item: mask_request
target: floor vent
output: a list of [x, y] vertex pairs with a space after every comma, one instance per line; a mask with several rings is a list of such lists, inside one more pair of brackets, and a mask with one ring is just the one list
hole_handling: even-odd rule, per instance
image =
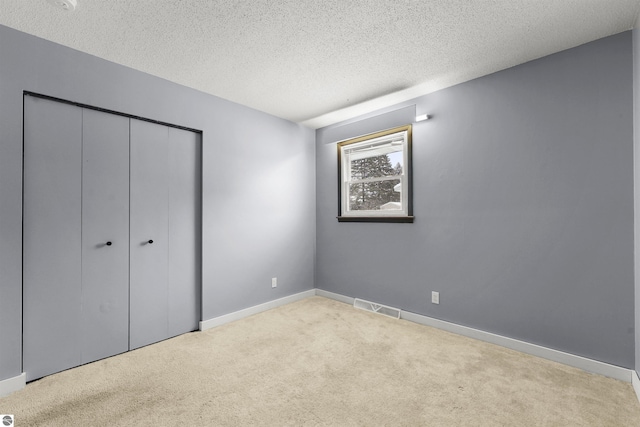
[[395, 308], [382, 305], [360, 299], [356, 298], [354, 301], [354, 307], [357, 308], [381, 314], [398, 319], [400, 318], [400, 309]]

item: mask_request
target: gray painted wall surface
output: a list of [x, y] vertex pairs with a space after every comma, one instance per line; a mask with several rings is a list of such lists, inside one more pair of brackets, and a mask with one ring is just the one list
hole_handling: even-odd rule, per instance
[[[395, 107], [415, 107], [416, 114], [431, 113], [434, 119], [413, 125], [414, 191], [415, 224], [337, 223], [337, 189], [336, 140], [380, 130], [411, 120], [411, 111], [344, 123], [316, 131], [317, 230], [316, 288], [369, 300], [628, 368], [634, 367], [634, 324], [632, 55], [631, 32], [626, 32], [427, 95]], [[440, 306], [429, 303], [431, 290], [440, 291]]]
[[635, 184], [634, 189], [635, 194], [634, 198], [635, 240], [635, 328], [635, 370], [640, 373], [640, 29], [634, 29], [632, 33], [633, 35], [633, 101], [634, 145], [634, 180]]
[[[21, 331], [22, 307], [21, 268], [22, 138], [23, 91], [27, 90], [73, 101], [202, 130], [203, 138], [203, 318], [207, 319], [313, 288], [314, 282], [315, 232], [314, 132], [299, 125], [121, 66], [0, 26], [0, 380], [21, 374]], [[278, 288], [271, 290], [271, 279], [278, 276]]]

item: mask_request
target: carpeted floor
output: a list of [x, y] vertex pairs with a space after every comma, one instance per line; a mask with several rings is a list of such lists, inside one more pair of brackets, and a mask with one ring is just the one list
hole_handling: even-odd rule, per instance
[[424, 326], [359, 310], [344, 304], [317, 296], [203, 332], [196, 332], [50, 376], [28, 384], [26, 388], [0, 400], [0, 413], [16, 415], [15, 426], [277, 426], [640, 426], [640, 406], [630, 384], [577, 370], [560, 364]]

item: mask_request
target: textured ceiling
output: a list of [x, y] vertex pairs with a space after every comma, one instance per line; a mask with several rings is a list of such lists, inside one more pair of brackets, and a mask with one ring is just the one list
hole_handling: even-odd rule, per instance
[[0, 0], [0, 24], [233, 101], [312, 127], [320, 127], [566, 49], [633, 28], [640, 8], [640, 0], [237, 0], [79, 0], [75, 13], [58, 9], [45, 0]]

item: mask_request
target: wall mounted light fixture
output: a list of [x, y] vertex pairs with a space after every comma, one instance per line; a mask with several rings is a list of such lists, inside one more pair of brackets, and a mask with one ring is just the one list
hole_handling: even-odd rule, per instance
[[415, 117], [415, 121], [418, 122], [427, 120], [431, 118], [431, 116], [427, 114], [423, 114]]

